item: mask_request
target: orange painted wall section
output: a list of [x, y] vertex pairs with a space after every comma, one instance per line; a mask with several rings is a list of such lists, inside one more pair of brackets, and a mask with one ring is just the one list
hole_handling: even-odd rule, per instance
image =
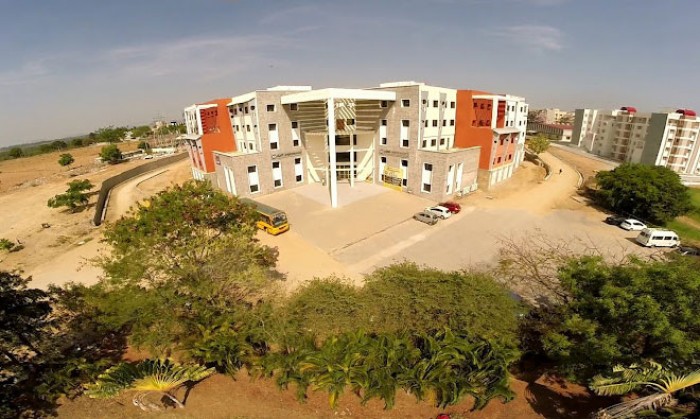
[[479, 106], [478, 115], [474, 108], [474, 104], [473, 95], [487, 94], [489, 93], [470, 90], [457, 90], [457, 96], [455, 138], [455, 147], [466, 148], [476, 146], [480, 146], [479, 168], [488, 170], [491, 166], [493, 143], [493, 132], [490, 126], [478, 126], [480, 116], [482, 121], [486, 119], [486, 112], [488, 112], [488, 120], [491, 120], [491, 110], [487, 110], [486, 105], [482, 111]]
[[[228, 111], [227, 105], [230, 99], [216, 99], [203, 104], [216, 104], [217, 108], [204, 109], [200, 111], [203, 133], [201, 140], [202, 150], [204, 158], [202, 170], [207, 173], [216, 172], [213, 151], [230, 152], [236, 151], [236, 143]], [[192, 150], [195, 157], [198, 153], [197, 150]]]

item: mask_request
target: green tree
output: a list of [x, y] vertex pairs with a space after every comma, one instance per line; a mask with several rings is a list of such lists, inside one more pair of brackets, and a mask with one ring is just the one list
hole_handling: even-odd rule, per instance
[[534, 153], [538, 155], [548, 149], [550, 145], [550, 141], [545, 135], [539, 134], [534, 137], [529, 139], [527, 143], [528, 148]]
[[136, 138], [140, 138], [138, 139], [144, 138], [152, 134], [152, 129], [151, 127], [147, 125], [142, 125], [144, 126], [138, 126], [131, 129], [132, 135]]
[[51, 143], [51, 147], [53, 151], [63, 150], [68, 148], [68, 144], [64, 141], [60, 140], [56, 140]]
[[111, 362], [104, 357], [109, 353], [105, 347], [118, 348], [117, 344], [103, 334], [90, 333], [83, 319], [75, 316], [70, 307], [65, 306], [53, 293], [27, 287], [29, 280], [12, 273], [0, 271], [0, 349], [0, 417], [50, 417], [60, 395], [72, 397], [80, 393], [83, 382], [93, 380], [98, 372]]
[[678, 365], [691, 365], [700, 355], [700, 318], [695, 314], [700, 301], [700, 271], [694, 261], [687, 258], [676, 258], [666, 261], [648, 261], [632, 260], [623, 264], [609, 264], [599, 257], [587, 256], [573, 259], [559, 268], [559, 279], [566, 296], [560, 304], [539, 307], [531, 312], [523, 328], [525, 350], [544, 354], [557, 363], [558, 370], [568, 375], [584, 379], [609, 370], [617, 364], [629, 365], [644, 359], [653, 359]]
[[94, 141], [99, 142], [111, 142], [109, 143], [119, 142], [123, 140], [128, 130], [126, 127], [116, 127], [111, 126], [107, 127], [101, 128], [91, 134]]
[[632, 392], [645, 391], [646, 395], [611, 406], [598, 412], [598, 418], [615, 419], [634, 417], [645, 411], [654, 411], [677, 403], [676, 393], [683, 392], [700, 383], [700, 369], [687, 374], [676, 374], [653, 362], [647, 362], [641, 365], [634, 364], [627, 367], [618, 366], [614, 367], [610, 376], [599, 375], [593, 378], [590, 387], [596, 394], [605, 396], [620, 395], [625, 395]]
[[95, 261], [104, 269], [106, 277], [92, 292], [91, 300], [103, 314], [104, 322], [114, 328], [127, 327], [130, 331], [133, 344], [146, 347], [158, 354], [167, 354], [175, 350], [196, 349], [198, 356], [206, 357], [203, 348], [212, 348], [221, 340], [211, 335], [224, 334], [229, 337], [239, 331], [244, 319], [266, 294], [271, 280], [275, 278], [276, 250], [260, 245], [256, 239], [255, 213], [250, 207], [213, 189], [208, 183], [189, 182], [181, 186], [175, 186], [152, 197], [147, 206], [140, 205], [128, 216], [107, 227], [103, 237], [112, 250]]
[[624, 163], [613, 170], [599, 172], [596, 176], [598, 188], [595, 196], [601, 205], [621, 214], [630, 215], [655, 224], [663, 225], [678, 216], [687, 213], [692, 209], [691, 198], [687, 187], [682, 184], [679, 175], [665, 167], [637, 164]]
[[71, 140], [70, 145], [70, 146], [74, 148], [82, 147], [87, 144], [85, 144], [82, 138], [75, 138]]
[[304, 330], [309, 330], [321, 337], [355, 330], [359, 328], [378, 333], [385, 333], [403, 331], [430, 332], [444, 324], [457, 331], [467, 331], [474, 336], [487, 339], [500, 347], [513, 349], [518, 346], [517, 332], [519, 316], [525, 309], [511, 296], [510, 292], [487, 274], [476, 272], [446, 272], [429, 268], [422, 268], [413, 263], [406, 262], [379, 269], [366, 277], [365, 287], [358, 288], [333, 278], [312, 281], [295, 293], [281, 311]]
[[62, 166], [69, 166], [75, 161], [72, 155], [68, 153], [64, 153], [59, 156], [58, 164]]
[[140, 149], [146, 151], [150, 150], [151, 148], [148, 142], [146, 141], [140, 141], [138, 145], [138, 149]]
[[114, 144], [110, 144], [101, 148], [100, 156], [103, 161], [113, 164], [122, 161], [123, 156], [120, 149]]
[[86, 206], [89, 200], [89, 196], [86, 192], [93, 188], [94, 186], [89, 180], [85, 179], [86, 180], [74, 180], [68, 183], [68, 188], [65, 193], [57, 195], [48, 200], [48, 206], [52, 208], [68, 207], [71, 211], [75, 212], [78, 208]]
[[198, 382], [211, 375], [215, 370], [197, 365], [184, 365], [168, 360], [144, 360], [135, 364], [121, 363], [112, 367], [99, 376], [98, 380], [93, 384], [88, 386], [87, 394], [94, 398], [108, 398], [116, 396], [122, 391], [131, 389], [137, 391], [132, 400], [134, 405], [146, 410], [160, 410], [158, 405], [146, 399], [148, 393], [157, 393], [160, 397], [165, 396], [179, 408], [184, 408], [184, 404], [177, 399], [173, 393], [179, 388], [187, 384], [192, 384]]
[[9, 156], [12, 158], [19, 158], [24, 156], [24, 153], [22, 148], [18, 147], [14, 147], [9, 150]]

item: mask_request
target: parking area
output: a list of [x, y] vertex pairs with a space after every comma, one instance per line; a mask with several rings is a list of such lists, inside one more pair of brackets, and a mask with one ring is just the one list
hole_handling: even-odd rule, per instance
[[278, 237], [264, 237], [262, 242], [280, 248], [280, 269], [288, 275], [291, 289], [300, 281], [332, 274], [347, 277], [359, 283], [364, 275], [379, 267], [403, 260], [410, 260], [422, 265], [448, 270], [458, 270], [495, 262], [503, 240], [521, 238], [527, 235], [537, 235], [555, 243], [564, 243], [574, 251], [593, 251], [617, 259], [629, 254], [648, 256], [661, 250], [644, 248], [633, 241], [639, 232], [629, 232], [604, 223], [605, 214], [579, 204], [575, 209], [563, 209], [554, 205], [576, 189], [567, 184], [578, 181], [575, 172], [571, 170], [571, 176], [555, 176], [550, 180], [487, 202], [479, 195], [460, 199], [463, 211], [432, 226], [412, 220], [413, 214], [436, 203], [416, 196], [369, 184], [360, 184], [351, 190], [347, 184], [340, 191], [340, 197], [346, 196], [345, 205], [334, 209], [322, 200], [328, 196], [324, 186], [311, 185], [262, 197], [258, 201], [287, 211], [293, 230]]

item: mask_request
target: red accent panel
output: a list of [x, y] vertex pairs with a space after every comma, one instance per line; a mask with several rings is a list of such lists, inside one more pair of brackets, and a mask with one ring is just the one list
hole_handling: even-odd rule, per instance
[[[204, 157], [204, 161], [201, 169], [208, 173], [215, 172], [215, 165], [213, 151], [230, 152], [236, 151], [236, 143], [227, 106], [230, 99], [216, 99], [203, 104], [216, 104], [217, 108], [204, 109], [200, 111], [200, 116], [202, 120], [202, 124], [203, 134], [200, 140]], [[195, 155], [198, 154], [195, 149]]]

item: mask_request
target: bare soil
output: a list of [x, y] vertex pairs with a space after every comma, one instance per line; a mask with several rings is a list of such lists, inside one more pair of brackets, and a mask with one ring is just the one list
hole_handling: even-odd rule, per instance
[[[448, 413], [454, 418], [493, 419], [582, 418], [601, 407], [611, 404], [609, 400], [601, 398], [591, 398], [585, 388], [550, 379], [543, 376], [530, 383], [516, 379], [512, 380], [511, 387], [516, 394], [515, 400], [505, 404], [495, 399], [480, 411], [471, 412], [472, 402], [469, 397], [457, 405], [439, 409], [426, 402], [417, 402], [413, 396], [401, 391], [397, 392], [396, 403], [393, 409], [385, 410], [381, 400], [372, 400], [362, 407], [358, 397], [348, 391], [341, 397], [335, 410], [330, 408], [327, 393], [310, 391], [307, 399], [301, 402], [296, 399], [294, 388], [279, 390], [271, 379], [251, 379], [246, 372], [239, 371], [234, 378], [217, 374], [200, 383], [189, 391], [182, 389], [177, 393], [178, 398], [185, 401], [185, 409], [169, 408], [160, 412], [143, 412], [131, 404], [132, 393], [127, 392], [112, 400], [95, 400], [82, 397], [72, 401], [65, 400], [58, 411], [59, 417], [68, 418], [151, 418], [155, 419], [176, 418], [292, 418], [335, 418], [339, 417], [372, 418], [434, 418], [440, 413]], [[152, 396], [149, 400], [158, 402], [157, 396]]]

